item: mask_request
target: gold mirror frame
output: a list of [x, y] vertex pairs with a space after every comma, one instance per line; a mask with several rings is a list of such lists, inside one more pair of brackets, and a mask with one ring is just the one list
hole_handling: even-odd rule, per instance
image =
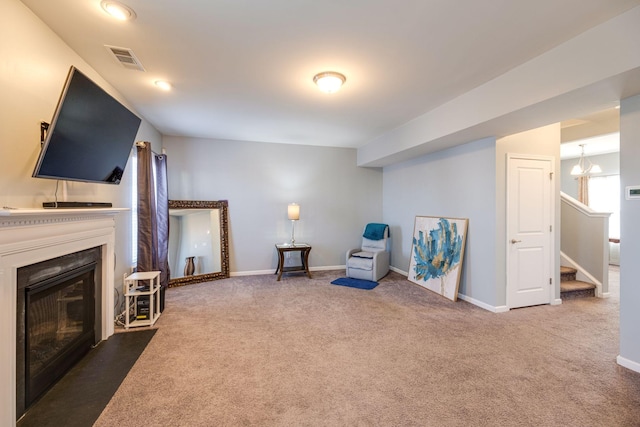
[[229, 270], [229, 253], [228, 230], [228, 200], [212, 201], [171, 200], [169, 200], [169, 209], [220, 209], [220, 242], [221, 264], [221, 271], [191, 276], [180, 277], [169, 280], [168, 287], [176, 287], [209, 281], [222, 279], [230, 277]]

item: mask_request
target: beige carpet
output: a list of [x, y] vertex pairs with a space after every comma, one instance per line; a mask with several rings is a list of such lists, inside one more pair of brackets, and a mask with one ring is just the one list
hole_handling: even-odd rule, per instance
[[618, 305], [617, 270], [612, 270], [612, 298], [570, 300], [559, 306], [539, 306], [495, 314], [461, 301], [452, 302], [408, 282], [402, 275], [390, 273], [375, 290], [367, 291], [331, 285], [330, 281], [343, 275], [343, 271], [316, 272], [313, 279], [291, 274], [278, 283], [272, 275], [233, 278], [168, 290], [167, 307], [157, 324], [159, 329], [95, 425], [100, 426], [519, 426], [640, 426], [640, 375], [617, 365], [618, 343]]

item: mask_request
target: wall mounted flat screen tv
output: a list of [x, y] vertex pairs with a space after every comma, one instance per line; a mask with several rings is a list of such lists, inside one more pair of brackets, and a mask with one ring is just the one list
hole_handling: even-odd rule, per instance
[[40, 153], [34, 172], [32, 177], [89, 182], [119, 184], [125, 169], [141, 120], [127, 108], [110, 95], [72, 65], [70, 70]]

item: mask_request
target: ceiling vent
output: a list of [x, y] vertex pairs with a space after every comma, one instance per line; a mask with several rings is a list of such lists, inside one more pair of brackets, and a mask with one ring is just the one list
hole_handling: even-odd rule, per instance
[[119, 47], [104, 45], [107, 49], [118, 62], [123, 66], [128, 69], [143, 71], [145, 70], [141, 63], [135, 55], [131, 49]]

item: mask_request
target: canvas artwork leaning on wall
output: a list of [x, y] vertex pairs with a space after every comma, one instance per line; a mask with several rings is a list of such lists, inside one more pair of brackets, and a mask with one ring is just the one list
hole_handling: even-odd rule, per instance
[[457, 300], [458, 290], [462, 267], [467, 230], [468, 219], [416, 216], [415, 220], [408, 280], [439, 294], [453, 301]]

